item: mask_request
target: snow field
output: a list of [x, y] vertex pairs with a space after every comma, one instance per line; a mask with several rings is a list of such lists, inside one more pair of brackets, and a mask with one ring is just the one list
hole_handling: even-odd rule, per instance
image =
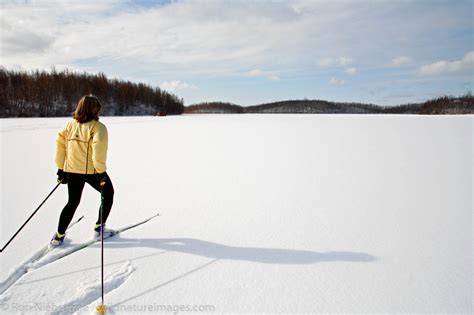
[[[113, 211], [108, 222], [109, 227], [124, 226], [144, 219], [159, 211], [162, 216], [106, 242], [106, 268], [111, 280], [105, 299], [114, 313], [128, 313], [125, 307], [210, 305], [218, 312], [421, 312], [470, 313], [472, 309], [472, 122], [472, 116], [294, 115], [187, 115], [179, 117], [103, 117], [110, 135], [109, 172], [116, 191]], [[6, 241], [55, 184], [54, 147], [55, 134], [69, 119], [1, 119], [2, 176], [1, 239]], [[34, 302], [61, 307], [76, 305], [86, 313], [94, 307], [100, 297], [97, 285], [100, 273], [100, 246], [96, 244], [27, 274], [0, 296], [1, 305], [11, 311], [14, 305], [30, 305]], [[49, 240], [55, 230], [59, 213], [68, 197], [65, 187], [61, 188], [0, 257], [1, 281]], [[87, 216], [68, 236], [74, 242], [90, 239], [100, 197], [91, 188], [86, 188], [77, 214]], [[42, 309], [41, 313], [55, 312]]]

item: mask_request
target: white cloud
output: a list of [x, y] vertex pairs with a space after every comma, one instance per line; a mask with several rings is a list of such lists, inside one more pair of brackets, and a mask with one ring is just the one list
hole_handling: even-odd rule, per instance
[[[174, 1], [167, 5], [135, 7], [127, 1], [14, 1], [0, 3], [0, 55], [1, 63], [8, 68], [42, 69], [57, 65], [70, 65], [80, 70], [93, 69], [105, 72], [108, 76], [127, 77], [150, 82], [161, 82], [167, 78], [180, 78], [190, 81], [191, 75], [243, 74], [244, 69], [276, 69], [274, 73], [266, 72], [260, 76], [277, 81], [280, 73], [290, 73], [294, 69], [305, 69], [298, 73], [303, 73], [316, 64], [322, 67], [337, 67], [349, 74], [354, 63], [376, 66], [390, 61], [394, 50], [409, 55], [415, 52], [420, 54], [438, 53], [444, 49], [438, 42], [443, 41], [445, 47], [452, 47], [452, 39], [432, 30], [444, 29], [444, 33], [472, 26], [472, 16], [458, 13], [465, 5], [455, 6], [437, 3], [431, 11], [416, 1], [311, 1], [303, 0], [281, 1]], [[343, 27], [348, 21], [352, 21], [350, 27]]]
[[352, 63], [354, 59], [346, 57], [342, 57], [334, 58], [328, 57], [319, 60], [316, 62], [318, 66], [325, 67], [343, 67]]
[[333, 78], [330, 79], [329, 83], [332, 85], [336, 85], [341, 86], [345, 84], [345, 81], [341, 79], [338, 79], [333, 77]]
[[411, 57], [405, 56], [400, 56], [393, 58], [391, 61], [391, 65], [394, 66], [401, 66], [411, 64], [413, 61]]
[[353, 67], [349, 68], [348, 67], [345, 71], [346, 74], [351, 75], [355, 75], [357, 72], [357, 68]]
[[189, 84], [185, 82], [181, 82], [180, 80], [173, 80], [171, 81], [166, 81], [160, 84], [160, 88], [167, 91], [173, 92], [180, 91], [188, 89], [196, 89], [198, 88], [194, 85]]
[[[10, 49], [1, 51], [2, 64], [11, 67], [20, 64], [26, 69], [48, 67], [55, 64], [75, 64], [79, 66], [86, 60], [96, 60], [99, 65], [111, 64], [118, 68], [117, 61], [126, 60], [128, 64], [169, 71], [212, 73], [241, 73], [242, 69], [262, 65], [274, 68], [294, 67], [302, 63], [310, 64], [321, 58], [321, 65], [346, 66], [352, 62], [352, 58], [338, 56], [338, 51], [350, 51], [351, 42], [357, 41], [352, 31], [341, 30], [328, 36], [326, 29], [337, 29], [342, 22], [360, 14], [357, 8], [372, 5], [364, 4], [310, 2], [297, 0], [277, 2], [269, 1], [180, 1], [161, 6], [153, 6], [136, 10], [119, 1], [82, 2], [72, 5], [67, 2], [33, 2], [21, 4], [2, 5], [0, 20], [12, 27], [2, 29], [1, 40], [3, 45]], [[38, 44], [27, 46], [32, 38]], [[277, 80], [277, 75], [271, 75], [270, 79]], [[326, 56], [337, 57], [323, 59]], [[119, 71], [124, 72], [123, 66]]]
[[278, 81], [276, 80], [280, 80], [279, 76], [276, 75], [270, 72], [266, 72], [259, 69], [254, 69], [250, 71], [246, 73], [245, 72], [245, 76], [252, 77], [265, 77], [268, 79]]
[[258, 69], [253, 69], [255, 70], [252, 70], [245, 74], [248, 75], [246, 76], [253, 77], [262, 76], [263, 74], [263, 72], [262, 71]]
[[442, 60], [426, 65], [420, 67], [417, 72], [417, 75], [422, 77], [431, 76], [439, 76], [461, 74], [466, 73], [474, 71], [474, 51], [471, 51], [464, 55], [464, 56], [461, 60], [449, 61]]
[[26, 51], [33, 53], [40, 53], [46, 51], [52, 43], [54, 39], [49, 34], [41, 33], [23, 26], [22, 23], [17, 23], [14, 27], [3, 19], [0, 21], [0, 25], [4, 31], [1, 38], [2, 44], [2, 54], [20, 54]]
[[271, 80], [277, 81], [280, 80], [280, 77], [276, 75], [270, 75], [266, 77], [269, 78]]

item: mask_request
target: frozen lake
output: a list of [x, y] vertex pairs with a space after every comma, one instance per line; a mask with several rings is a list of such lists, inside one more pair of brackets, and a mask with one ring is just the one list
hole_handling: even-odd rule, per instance
[[[121, 314], [149, 306], [154, 310], [189, 308], [193, 311], [244, 312], [409, 312], [471, 313], [472, 309], [473, 220], [472, 215], [473, 175], [473, 116], [295, 115], [188, 115], [173, 117], [101, 117], [110, 132], [108, 172], [114, 183], [116, 199], [107, 225], [117, 227], [140, 221], [159, 211], [161, 216], [106, 242], [106, 269], [109, 281], [105, 302], [114, 313]], [[0, 119], [1, 178], [0, 241], [3, 245], [56, 184], [54, 158], [56, 134], [70, 118]], [[90, 312], [100, 299], [100, 247], [96, 244], [26, 274], [13, 284], [0, 283], [6, 291], [0, 297], [0, 309], [10, 312], [53, 313], [67, 307], [71, 311]], [[49, 241], [55, 231], [59, 214], [67, 199], [67, 189], [62, 185], [21, 233], [0, 256], [0, 282], [8, 278], [22, 263]], [[82, 201], [76, 213], [86, 218], [67, 234], [72, 244], [90, 239], [100, 200], [99, 195], [89, 187], [84, 190]]]

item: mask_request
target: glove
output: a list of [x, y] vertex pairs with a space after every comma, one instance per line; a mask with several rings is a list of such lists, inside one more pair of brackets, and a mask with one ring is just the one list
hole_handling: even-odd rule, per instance
[[107, 180], [107, 174], [106, 172], [102, 172], [104, 173], [96, 174], [96, 175], [100, 185], [102, 187], [106, 184]]
[[67, 175], [63, 170], [59, 169], [58, 169], [57, 173], [58, 179], [57, 177], [57, 182], [61, 184], [67, 184]]

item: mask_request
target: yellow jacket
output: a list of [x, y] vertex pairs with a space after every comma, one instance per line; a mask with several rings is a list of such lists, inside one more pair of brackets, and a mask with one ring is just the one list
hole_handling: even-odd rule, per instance
[[67, 124], [65, 128], [59, 132], [56, 142], [56, 157], [55, 161], [58, 168], [71, 173], [87, 174], [102, 173], [106, 171], [106, 166], [108, 143], [108, 135], [106, 126], [100, 122], [95, 120], [85, 123], [80, 123], [74, 120]]

